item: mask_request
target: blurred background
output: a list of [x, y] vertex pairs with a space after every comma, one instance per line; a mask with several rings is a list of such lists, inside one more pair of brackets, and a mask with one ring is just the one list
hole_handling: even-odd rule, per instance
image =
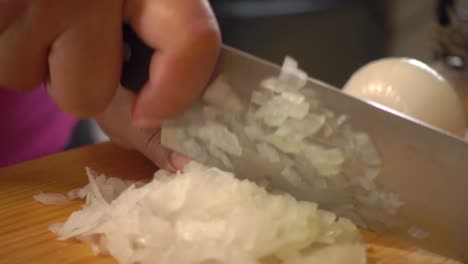
[[[220, 24], [224, 43], [281, 65], [285, 55], [290, 55], [299, 61], [300, 65], [311, 77], [319, 79], [340, 88], [355, 70], [374, 59], [390, 56], [402, 56], [415, 58], [430, 63], [432, 58], [433, 26], [436, 21], [436, 0], [414, 0], [410, 1], [398, 0], [210, 0]], [[101, 141], [108, 139], [94, 126], [90, 134], [82, 133], [89, 124], [79, 124], [74, 142], [71, 146], [79, 145], [90, 140]], [[460, 6], [466, 6], [466, 1], [459, 1]]]
[[277, 63], [281, 63], [285, 55], [290, 55], [297, 59], [301, 65], [311, 76], [339, 87], [343, 85], [352, 73], [365, 63], [384, 56], [408, 56], [428, 62], [431, 58], [432, 23], [436, 22], [435, 9], [436, 1], [430, 0], [323, 0], [212, 0], [211, 2], [219, 21], [225, 43]]

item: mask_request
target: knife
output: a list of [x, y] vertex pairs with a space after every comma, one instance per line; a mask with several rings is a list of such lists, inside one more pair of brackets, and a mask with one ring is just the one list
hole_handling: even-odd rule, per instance
[[[223, 46], [212, 82], [202, 98], [182, 116], [163, 125], [162, 132], [162, 144], [204, 163], [222, 168], [276, 191], [285, 191], [302, 200], [311, 200], [339, 215], [349, 217], [361, 226], [391, 237], [408, 241], [417, 246], [457, 260], [468, 261], [468, 144], [461, 139], [390, 109], [354, 98], [323, 82], [308, 77], [301, 92], [280, 93], [265, 88], [277, 82], [282, 71], [281, 67], [231, 47]], [[305, 93], [302, 103], [308, 104], [307, 118], [312, 125], [305, 128], [313, 130], [303, 142], [309, 142], [291, 147], [291, 140], [298, 135], [286, 130], [282, 132], [264, 122], [271, 113], [263, 111], [263, 117], [257, 101], [277, 99], [281, 102], [281, 96], [288, 99]], [[148, 66], [153, 50], [142, 43], [130, 28], [124, 26], [124, 34], [127, 50], [127, 58], [123, 66], [121, 84], [137, 93], [148, 78]], [[262, 130], [260, 136], [253, 131], [246, 132], [253, 127]], [[282, 112], [291, 110], [290, 106], [279, 111], [278, 116], [285, 116]], [[296, 127], [302, 124], [296, 115], [294, 123]], [[223, 138], [222, 142], [213, 141], [215, 137]], [[323, 124], [323, 117], [328, 121]]]

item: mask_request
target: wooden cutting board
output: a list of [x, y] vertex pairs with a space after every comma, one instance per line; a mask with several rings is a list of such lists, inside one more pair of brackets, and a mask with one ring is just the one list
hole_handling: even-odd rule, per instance
[[[157, 168], [136, 152], [122, 149], [110, 143], [104, 143], [74, 150], [36, 160], [0, 170], [0, 263], [31, 263], [38, 264], [69, 263], [90, 263], [94, 264], [115, 263], [111, 257], [94, 256], [88, 245], [72, 241], [57, 241], [52, 233], [47, 230], [49, 224], [63, 221], [75, 210], [80, 208], [82, 202], [75, 202], [62, 206], [46, 206], [33, 201], [32, 196], [40, 192], [58, 192], [65, 193], [74, 188], [84, 186], [87, 182], [84, 167], [88, 166], [101, 173], [111, 176], [132, 179], [150, 177]], [[368, 255], [369, 263], [388, 264], [410, 263], [417, 264], [459, 264], [459, 262], [448, 260], [438, 256], [415, 248], [409, 245], [363, 230], [365, 241], [369, 246]]]

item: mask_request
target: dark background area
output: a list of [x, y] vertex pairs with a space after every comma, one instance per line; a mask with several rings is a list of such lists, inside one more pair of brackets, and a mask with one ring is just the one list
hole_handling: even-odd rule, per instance
[[355, 70], [367, 62], [386, 56], [408, 56], [426, 61], [430, 60], [431, 28], [435, 13], [434, 0], [414, 0], [410, 1], [392, 0], [247, 0], [210, 0], [220, 24], [224, 43], [268, 60], [281, 64], [285, 55], [290, 55], [299, 61], [301, 67], [313, 77], [341, 87]]

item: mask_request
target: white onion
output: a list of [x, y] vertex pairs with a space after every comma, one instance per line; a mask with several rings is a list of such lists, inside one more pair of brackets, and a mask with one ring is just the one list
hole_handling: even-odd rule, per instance
[[198, 157], [198, 159], [204, 162], [205, 161], [208, 159], [208, 155], [206, 152], [197, 141], [191, 138], [188, 139], [183, 141], [181, 141], [183, 145], [184, 149], [186, 149], [186, 154], [191, 157]]
[[281, 136], [273, 134], [265, 138], [265, 140], [273, 145], [281, 151], [288, 154], [296, 154], [300, 153], [303, 147], [303, 139], [300, 137], [292, 137], [285, 135], [286, 136]]
[[345, 160], [344, 154], [340, 149], [336, 148], [330, 149], [326, 149], [320, 146], [311, 144], [303, 149], [305, 155], [309, 160], [312, 165], [316, 168], [321, 175], [326, 177], [330, 176], [334, 176], [338, 174], [342, 171], [342, 167]]
[[[139, 263], [143, 264], [152, 263], [203, 264], [207, 263], [234, 264], [240, 263], [263, 264], [269, 259], [285, 264], [300, 263], [320, 263], [315, 261], [323, 260], [331, 264], [360, 264], [366, 262], [363, 245], [360, 244], [360, 235], [358, 229], [346, 218], [337, 218], [335, 214], [317, 208], [315, 203], [298, 201], [288, 194], [274, 195], [253, 183], [246, 180], [239, 180], [229, 173], [215, 168], [210, 168], [191, 161], [183, 170], [174, 175], [166, 171], [158, 171], [152, 181], [138, 188], [133, 185], [124, 190], [119, 189], [120, 180], [116, 178], [105, 178], [98, 183], [97, 179], [88, 168], [87, 202], [82, 209], [73, 213], [64, 224], [53, 224], [49, 228], [58, 235], [60, 240], [75, 238], [91, 245], [96, 254], [110, 254], [121, 264]], [[102, 192], [102, 185], [107, 183], [118, 183], [105, 186], [116, 186], [114, 199], [106, 201]]]
[[208, 147], [208, 151], [211, 155], [217, 159], [219, 159], [226, 168], [231, 169], [233, 168], [233, 166], [230, 160], [226, 154], [214, 145], [209, 145]]
[[290, 166], [286, 166], [281, 172], [281, 176], [282, 174], [285, 178], [292, 186], [297, 187], [302, 186], [300, 185], [304, 184], [304, 181], [296, 171]]
[[33, 196], [34, 199], [39, 202], [46, 205], [63, 205], [68, 203], [69, 201], [65, 195], [58, 193], [40, 193], [38, 194]]
[[262, 142], [255, 145], [258, 153], [267, 160], [272, 163], [280, 162], [280, 158], [278, 153], [275, 148], [268, 144], [264, 142]]
[[70, 200], [83, 199], [86, 195], [86, 191], [81, 188], [71, 189], [67, 194], [67, 198]]
[[262, 81], [260, 85], [264, 88], [272, 91], [279, 92], [293, 92], [298, 90], [304, 87], [307, 81], [308, 76], [305, 72], [298, 68], [298, 64], [295, 60], [288, 56], [286, 56], [280, 74], [277, 78], [275, 77], [269, 78]]
[[63, 223], [53, 223], [48, 226], [49, 231], [51, 231], [53, 233], [58, 234], [58, 233], [63, 227]]
[[206, 145], [216, 147], [223, 151], [236, 156], [240, 156], [242, 153], [242, 149], [239, 142], [237, 136], [233, 133], [225, 126], [216, 122], [210, 122], [199, 128], [197, 132], [198, 137], [206, 143]]
[[251, 102], [258, 105], [263, 105], [268, 101], [270, 96], [264, 92], [262, 91], [253, 91], [251, 98]]
[[242, 102], [238, 97], [232, 90], [232, 89], [222, 75], [217, 78], [214, 81], [206, 90], [203, 96], [203, 100], [212, 105], [220, 108], [228, 110], [232, 112], [241, 112], [243, 108]]
[[278, 79], [285, 87], [283, 91], [293, 90], [297, 90], [302, 88], [306, 85], [308, 77], [307, 74], [298, 67], [298, 62], [291, 57], [286, 56], [284, 60], [280, 74]]
[[257, 118], [262, 118], [267, 125], [276, 127], [281, 126], [284, 122], [289, 117], [300, 119], [304, 118], [307, 114], [309, 110], [310, 105], [304, 101], [300, 103], [294, 102], [289, 99], [282, 96], [275, 96], [265, 104], [261, 106], [258, 110], [256, 114]]

